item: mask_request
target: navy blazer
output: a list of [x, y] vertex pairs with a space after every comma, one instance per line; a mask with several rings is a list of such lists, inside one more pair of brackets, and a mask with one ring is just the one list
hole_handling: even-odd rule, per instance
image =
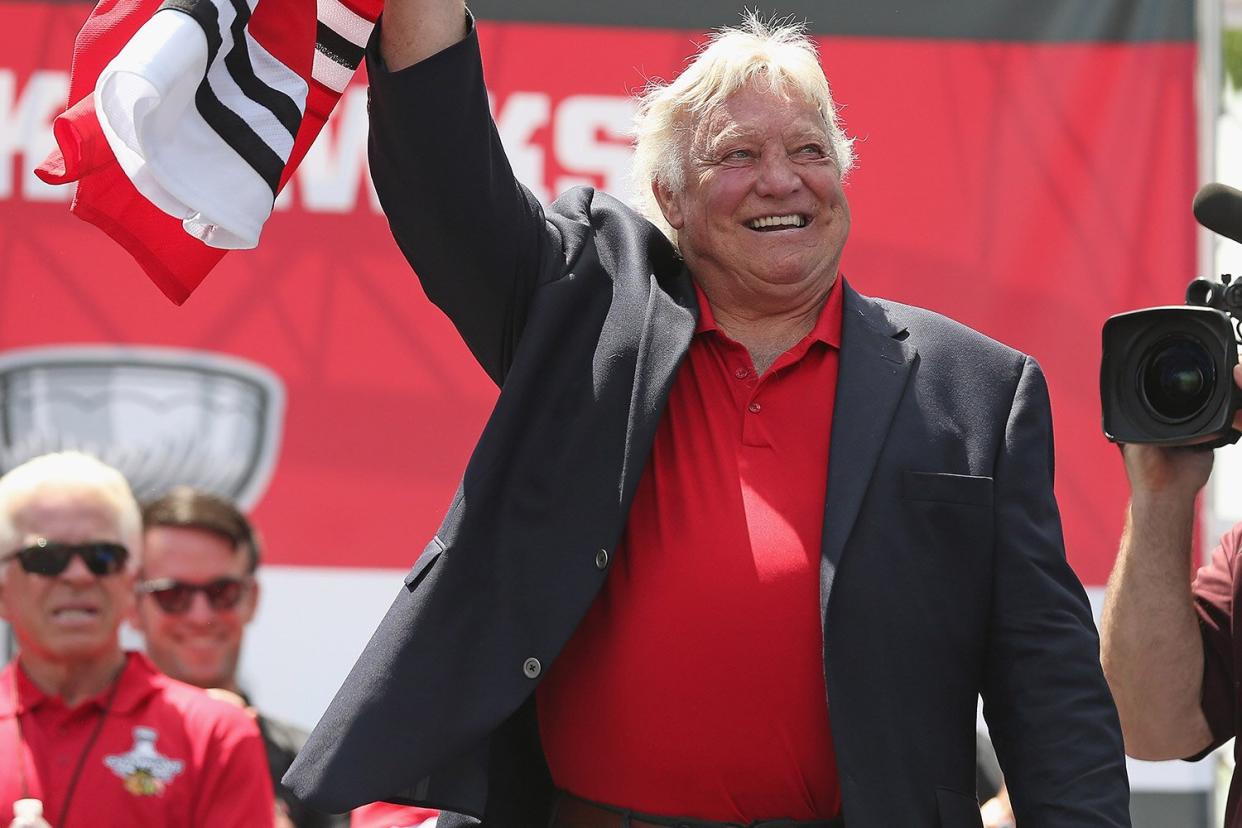
[[[574, 188], [546, 210], [514, 179], [489, 114], [474, 31], [465, 40], [413, 67], [390, 74], [370, 47], [371, 163], [374, 181], [394, 234], [431, 300], [446, 312], [501, 392], [443, 523], [418, 558], [391, 608], [285, 779], [312, 806], [337, 811], [381, 799], [427, 804], [480, 818], [490, 828], [532, 828], [546, 823], [552, 787], [538, 741], [532, 693], [600, 591], [677, 369], [687, 350], [698, 314], [690, 275], [667, 238], [624, 204], [590, 188]], [[1098, 661], [1098, 640], [1084, 591], [1066, 562], [1053, 487], [1052, 433], [1046, 385], [1034, 360], [935, 313], [862, 296], [846, 284], [839, 381], [832, 428], [821, 576], [825, 677], [846, 820], [851, 828], [980, 827], [974, 791], [975, 719], [979, 693], [1022, 828], [1129, 825], [1128, 790], [1119, 725]]]

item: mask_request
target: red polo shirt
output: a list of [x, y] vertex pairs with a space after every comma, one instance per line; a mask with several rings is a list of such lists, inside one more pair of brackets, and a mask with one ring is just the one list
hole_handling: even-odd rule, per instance
[[[246, 712], [157, 672], [145, 656], [131, 652], [109, 705], [110, 689], [72, 708], [37, 688], [13, 660], [0, 674], [0, 826], [12, 818], [12, 802], [25, 796], [43, 800], [45, 818], [59, 828], [95, 828], [100, 825], [133, 828], [271, 828], [275, 807], [264, 748], [256, 723]], [[65, 823], [58, 822], [73, 773], [107, 706], [107, 713], [97, 737], [84, 759]]]
[[418, 807], [405, 806], [382, 802], [376, 802], [354, 809], [350, 815], [349, 828], [434, 828], [439, 812], [435, 810]]
[[830, 435], [841, 336], [842, 294], [838, 279], [812, 331], [758, 377], [747, 350], [719, 329], [700, 291], [700, 322], [674, 384], [605, 587], [537, 692], [541, 736], [555, 784], [579, 796], [648, 813], [745, 823], [758, 820], [831, 818], [840, 812], [840, 794], [827, 707], [819, 597], [820, 560]]
[[[1238, 633], [1239, 616], [1242, 606], [1242, 556], [1238, 553], [1242, 540], [1242, 522], [1231, 528], [1213, 551], [1207, 564], [1199, 569], [1193, 583], [1193, 591], [1199, 618], [1204, 650], [1204, 667], [1201, 708], [1212, 732], [1212, 743], [1192, 759], [1197, 760], [1241, 733], [1239, 710], [1242, 693], [1238, 679], [1239, 666], [1242, 662], [1242, 635]], [[1228, 792], [1224, 824], [1228, 828], [1242, 828], [1242, 779], [1238, 769], [1242, 768], [1242, 739], [1235, 739], [1233, 748], [1235, 768]]]

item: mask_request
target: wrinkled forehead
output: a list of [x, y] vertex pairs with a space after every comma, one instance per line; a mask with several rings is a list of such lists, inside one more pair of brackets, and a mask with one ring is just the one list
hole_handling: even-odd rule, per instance
[[93, 540], [121, 540], [121, 531], [118, 517], [112, 503], [102, 494], [87, 488], [70, 486], [66, 487], [43, 487], [31, 492], [13, 504], [11, 516], [19, 545], [25, 545], [37, 537], [69, 543]]
[[828, 123], [819, 104], [792, 86], [777, 90], [751, 85], [740, 89], [713, 105], [703, 118], [697, 120], [693, 129], [693, 143], [698, 146], [711, 146], [721, 142], [741, 138], [789, 137], [810, 138], [827, 141], [829, 137]]

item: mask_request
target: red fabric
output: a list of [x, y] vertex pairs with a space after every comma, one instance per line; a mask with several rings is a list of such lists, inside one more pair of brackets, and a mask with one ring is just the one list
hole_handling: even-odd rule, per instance
[[[71, 709], [37, 688], [13, 661], [0, 674], [0, 801], [5, 809], [23, 794], [21, 780], [24, 772], [29, 796], [43, 800], [45, 817], [60, 828], [86, 828], [100, 825], [155, 826], [270, 828], [275, 808], [265, 751], [256, 723], [242, 709], [211, 699], [202, 691], [159, 674], [144, 655], [131, 652], [100, 734], [86, 757], [65, 823], [58, 822], [72, 773], [97, 724], [110, 690]], [[164, 758], [182, 762], [175, 774], [162, 773], [122, 775], [108, 765], [109, 758], [128, 756], [138, 744], [136, 727], [154, 730], [154, 750]], [[0, 812], [0, 824], [6, 824], [11, 814]]]
[[419, 828], [438, 816], [438, 811], [430, 809], [397, 805], [378, 801], [353, 810], [350, 816], [350, 828]]
[[700, 292], [701, 321], [674, 385], [629, 516], [626, 532], [603, 590], [537, 693], [542, 740], [555, 784], [579, 796], [644, 812], [736, 822], [778, 818], [832, 818], [840, 811], [840, 795], [826, 699], [819, 594], [820, 561], [830, 433], [838, 367], [842, 292], [837, 281], [813, 331], [757, 378], [747, 350], [718, 329]]
[[[1231, 529], [1212, 552], [1209, 562], [1199, 570], [1194, 580], [1193, 588], [1203, 638], [1205, 662], [1201, 706], [1212, 733], [1212, 748], [1218, 747], [1237, 735], [1240, 729], [1238, 717], [1238, 689], [1235, 678], [1238, 664], [1242, 662], [1242, 637], [1234, 634], [1236, 619], [1234, 612], [1242, 579], [1239, 575], [1242, 558], [1237, 552], [1242, 538], [1242, 523]], [[1225, 826], [1229, 828], [1242, 828], [1242, 790], [1235, 770], [1227, 798]], [[1242, 768], [1242, 744], [1235, 740], [1234, 750], [1235, 762]]]
[[[75, 41], [69, 96], [70, 108], [55, 120], [53, 131], [58, 145], [35, 171], [47, 183], [60, 184], [79, 181], [71, 209], [76, 216], [99, 227], [132, 255], [155, 284], [172, 301], [181, 305], [227, 252], [207, 246], [184, 231], [180, 219], [165, 214], [144, 198], [122, 171], [104, 137], [94, 111], [92, 96], [100, 72], [159, 7], [162, 0], [100, 0]], [[247, 29], [267, 51], [307, 81], [309, 89], [304, 116], [279, 184], [283, 188], [321, 130], [340, 96], [310, 78], [316, 35], [316, 17], [314, 0], [267, 0], [256, 5]], [[373, 21], [378, 18], [383, 0], [350, 3], [359, 14]]]

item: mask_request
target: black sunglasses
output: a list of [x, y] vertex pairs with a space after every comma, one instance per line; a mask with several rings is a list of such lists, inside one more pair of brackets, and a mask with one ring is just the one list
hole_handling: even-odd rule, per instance
[[163, 612], [171, 614], [182, 614], [190, 609], [195, 592], [203, 592], [213, 610], [220, 611], [231, 610], [239, 603], [248, 585], [248, 579], [230, 578], [221, 578], [205, 584], [193, 584], [166, 578], [143, 582], [137, 585], [136, 590], [141, 594], [150, 594]]
[[7, 555], [0, 561], [5, 562], [16, 558], [25, 572], [51, 577], [58, 576], [66, 570], [75, 555], [80, 557], [90, 572], [97, 576], [115, 575], [123, 569], [129, 555], [127, 547], [113, 542], [99, 541], [73, 544], [51, 541], [40, 537], [34, 544]]

